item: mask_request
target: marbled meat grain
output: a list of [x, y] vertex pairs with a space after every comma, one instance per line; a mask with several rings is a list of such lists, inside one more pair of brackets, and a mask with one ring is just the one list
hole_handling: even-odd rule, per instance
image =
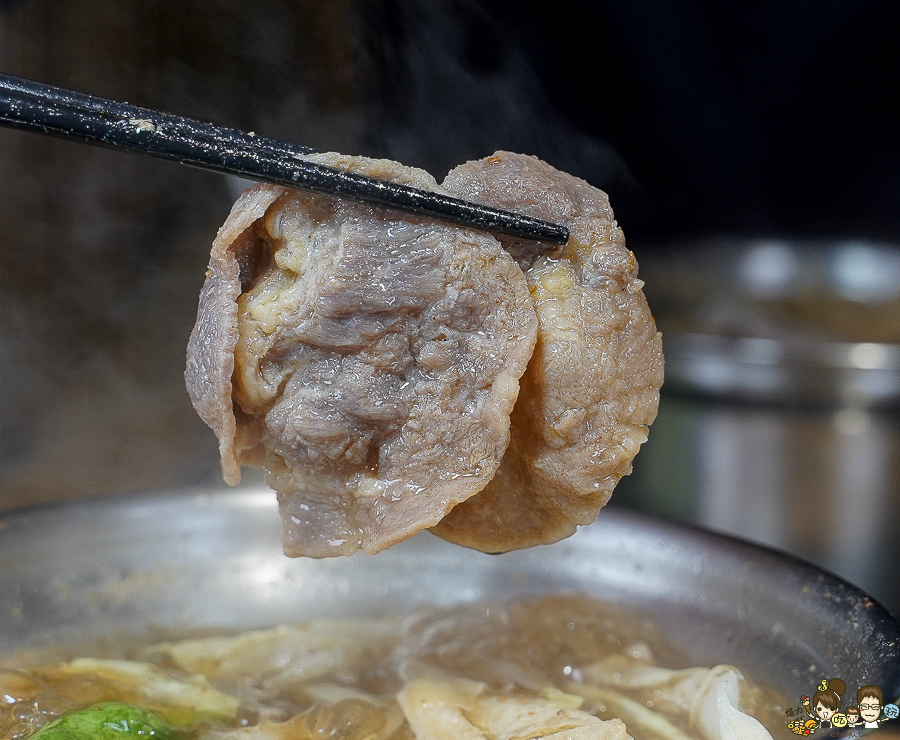
[[432, 531], [453, 542], [492, 553], [557, 541], [572, 534], [577, 526], [591, 523], [619, 480], [631, 471], [631, 464], [656, 415], [663, 376], [662, 342], [643, 295], [634, 256], [626, 249], [605, 193], [535, 158], [501, 151], [487, 159], [461, 165], [450, 173], [442, 185], [457, 197], [562, 223], [572, 231], [569, 244], [538, 256], [510, 238], [501, 239], [523, 267], [539, 319], [538, 343], [521, 383], [521, 392], [512, 414], [512, 441], [493, 480], [482, 492], [455, 507]]
[[[268, 483], [277, 491], [284, 527], [285, 553], [318, 557], [378, 551], [438, 522], [451, 508], [480, 491], [494, 475], [509, 441], [510, 414], [536, 337], [537, 320], [524, 274], [492, 236], [373, 206], [259, 184], [242, 194], [215, 240], [195, 326], [188, 348], [187, 386], [196, 410], [218, 436], [224, 477], [230, 484], [240, 480], [240, 464], [263, 465]], [[427, 173], [382, 160], [316, 154], [315, 161], [426, 189], [441, 190]]]

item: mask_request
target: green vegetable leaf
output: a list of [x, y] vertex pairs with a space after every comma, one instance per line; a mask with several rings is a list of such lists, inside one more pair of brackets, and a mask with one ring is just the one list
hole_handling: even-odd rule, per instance
[[154, 714], [146, 710], [121, 702], [105, 702], [92, 707], [67, 714], [42, 729], [33, 736], [32, 740], [138, 740], [175, 740], [175, 734], [169, 726]]

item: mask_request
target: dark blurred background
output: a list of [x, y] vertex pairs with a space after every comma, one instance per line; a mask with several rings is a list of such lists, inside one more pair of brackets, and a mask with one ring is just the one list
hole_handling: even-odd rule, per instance
[[[849, 253], [836, 277], [865, 284], [886, 273], [878, 257], [900, 240], [900, 4], [891, 0], [765, 0], [753, 3], [641, 0], [570, 0], [531, 4], [501, 0], [260, 0], [0, 0], [0, 71], [329, 149], [395, 159], [430, 170], [440, 180], [452, 166], [501, 148], [534, 154], [607, 190], [630, 245], [650, 273], [706, 296], [726, 273], [791, 290], [793, 245], [801, 240], [807, 255]], [[0, 129], [0, 508], [159, 487], [219, 484], [216, 444], [189, 405], [180, 377], [211, 240], [241, 185], [220, 175]], [[891, 390], [873, 401], [837, 388], [833, 397], [797, 404], [790, 393], [738, 399], [696, 385], [688, 369], [665, 393], [659, 421], [618, 502], [731, 531], [795, 551], [839, 571], [898, 608], [894, 537], [898, 524], [897, 427]], [[890, 362], [857, 353], [852, 369], [893, 373], [894, 338], [856, 336], [812, 331], [819, 341], [879, 345]], [[866, 298], [842, 296], [865, 310], [855, 325], [868, 325], [883, 306]], [[779, 342], [793, 330], [770, 316], [761, 334]], [[662, 312], [658, 316], [667, 337], [686, 329]], [[725, 333], [752, 335], [761, 322], [744, 320]], [[807, 473], [847, 458], [823, 481]], [[720, 302], [702, 309], [720, 316], [738, 309]], [[701, 266], [721, 265], [700, 283], [692, 281]], [[763, 263], [740, 261], [762, 249]], [[711, 244], [711, 252], [691, 252], [696, 243]]]

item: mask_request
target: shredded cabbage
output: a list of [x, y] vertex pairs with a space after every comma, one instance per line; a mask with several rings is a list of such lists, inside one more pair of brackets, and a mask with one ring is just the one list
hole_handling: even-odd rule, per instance
[[[672, 670], [629, 659], [623, 656], [611, 656], [585, 667], [583, 674], [586, 683], [609, 689], [630, 692], [651, 702], [655, 710], [671, 717], [687, 717], [687, 725], [705, 740], [771, 740], [771, 735], [759, 721], [740, 709], [741, 705], [755, 705], [755, 696], [746, 687], [745, 679], [739, 670], [729, 665]], [[663, 736], [675, 740], [676, 736], [667, 731]], [[753, 711], [756, 706], [748, 706], [748, 711]]]
[[79, 658], [72, 661], [41, 669], [38, 674], [43, 680], [58, 683], [62, 679], [99, 679], [109, 684], [120, 698], [155, 712], [174, 725], [188, 727], [204, 720], [234, 721], [240, 703], [239, 699], [211, 686], [207, 678], [201, 675], [178, 678], [149, 663], [132, 661], [89, 658]]

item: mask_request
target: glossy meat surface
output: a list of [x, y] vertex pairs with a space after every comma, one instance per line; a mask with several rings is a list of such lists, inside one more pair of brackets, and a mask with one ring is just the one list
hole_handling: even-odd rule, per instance
[[[219, 436], [224, 478], [239, 481], [241, 463], [263, 465], [268, 483], [279, 493], [286, 554], [322, 557], [380, 550], [438, 522], [450, 508], [481, 490], [494, 474], [509, 441], [509, 418], [536, 335], [537, 321], [524, 276], [511, 257], [490, 236], [362, 204], [268, 186], [255, 186], [242, 195], [215, 241], [188, 357], [187, 385], [197, 411]], [[440, 189], [427, 173], [380, 160], [317, 154], [316, 161], [427, 189]]]
[[486, 159], [461, 165], [451, 172], [442, 185], [454, 196], [559, 222], [571, 228], [569, 245], [548, 251], [536, 258], [511, 239], [504, 242], [524, 269], [539, 320], [538, 338], [512, 417], [512, 441], [492, 482], [478, 495], [455, 507], [432, 531], [453, 542], [492, 553], [557, 541], [572, 534], [577, 526], [591, 523], [619, 480], [631, 471], [631, 463], [656, 415], [663, 376], [662, 343], [642, 292], [634, 255], [627, 250], [605, 193], [530, 156], [500, 152]]

